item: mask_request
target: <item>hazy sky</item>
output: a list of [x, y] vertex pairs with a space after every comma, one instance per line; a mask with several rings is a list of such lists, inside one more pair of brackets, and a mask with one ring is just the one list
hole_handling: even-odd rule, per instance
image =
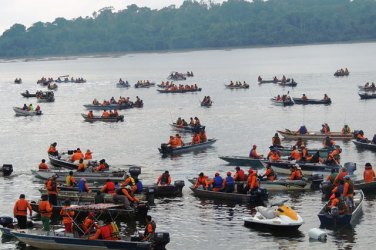
[[[159, 9], [174, 4], [178, 7], [185, 1], [183, 0], [0, 0], [0, 35], [6, 30], [16, 23], [24, 24], [27, 28], [38, 21], [47, 22], [52, 22], [58, 17], [63, 17], [66, 19], [71, 19], [81, 16], [85, 17], [88, 16], [92, 16], [92, 13], [102, 8], [111, 6], [115, 8], [115, 11], [122, 9], [131, 4], [135, 4], [140, 7], [148, 7], [152, 9]], [[215, 0], [211, 2], [219, 3], [224, 0]]]

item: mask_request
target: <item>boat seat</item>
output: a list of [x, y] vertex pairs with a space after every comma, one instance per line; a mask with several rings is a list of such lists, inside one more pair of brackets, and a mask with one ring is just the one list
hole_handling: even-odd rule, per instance
[[260, 206], [256, 207], [256, 211], [257, 211], [263, 216], [267, 219], [272, 219], [276, 217], [276, 213], [275, 208], [271, 207], [267, 207]]

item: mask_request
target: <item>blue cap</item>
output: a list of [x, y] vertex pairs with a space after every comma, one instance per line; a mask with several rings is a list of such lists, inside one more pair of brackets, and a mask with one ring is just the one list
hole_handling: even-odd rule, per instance
[[351, 179], [350, 178], [349, 174], [348, 176], [347, 174], [344, 178], [347, 180]]

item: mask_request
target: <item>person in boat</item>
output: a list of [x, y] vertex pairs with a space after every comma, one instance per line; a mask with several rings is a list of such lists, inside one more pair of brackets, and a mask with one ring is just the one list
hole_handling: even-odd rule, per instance
[[303, 135], [307, 134], [308, 132], [308, 131], [305, 125], [302, 125], [297, 131], [296, 133]]
[[84, 158], [84, 156], [80, 149], [81, 148], [77, 148], [72, 155], [70, 160], [73, 162], [79, 161], [79, 160]]
[[190, 117], [190, 121], [189, 125], [193, 127], [195, 126], [195, 123], [192, 117]]
[[339, 162], [332, 156], [334, 155], [329, 154], [327, 158], [323, 163], [327, 165], [334, 166], [340, 165], [339, 164]]
[[199, 127], [201, 126], [200, 121], [198, 117], [195, 117], [194, 120], [194, 126], [198, 128]]
[[29, 210], [29, 214], [31, 218], [32, 214], [32, 208], [28, 201], [26, 200], [25, 199], [25, 194], [21, 194], [19, 197], [19, 200], [16, 201], [13, 208], [13, 214], [14, 216], [17, 220], [17, 224], [20, 230], [21, 229], [26, 229], [27, 227], [27, 210]]
[[109, 179], [107, 179], [105, 185], [101, 188], [100, 192], [101, 191], [102, 193], [115, 194], [116, 189], [115, 188], [115, 183]]
[[260, 76], [258, 76], [258, 82], [262, 82], [262, 77]]
[[326, 136], [326, 137], [323, 141], [323, 147], [326, 148], [333, 148], [336, 144], [334, 140], [329, 137], [331, 136]]
[[320, 131], [322, 134], [329, 134], [329, 131], [328, 131], [326, 126], [323, 124], [322, 123], [322, 127]]
[[194, 186], [195, 189], [200, 188], [200, 187], [204, 189], [206, 189], [207, 184], [208, 176], [207, 176], [203, 174], [205, 173], [201, 172], [198, 177]]
[[374, 134], [373, 138], [371, 142], [371, 143], [376, 144], [376, 134]]
[[98, 100], [95, 98], [92, 103], [94, 105], [99, 105], [100, 104]]
[[323, 100], [326, 101], [328, 101], [330, 99], [327, 94], [324, 94]]
[[207, 137], [205, 131], [206, 130], [201, 129], [199, 134], [200, 138], [200, 143], [208, 142], [207, 141]]
[[124, 187], [129, 186], [131, 187], [131, 190], [132, 194], [136, 193], [138, 188], [137, 187], [136, 182], [136, 178], [135, 178], [128, 173], [127, 172], [123, 183], [121, 183], [120, 187]]
[[272, 148], [268, 155], [268, 159], [271, 161], [279, 161], [281, 156], [279, 151], [277, 149], [273, 148]]
[[261, 177], [261, 178], [266, 177], [267, 180], [270, 181], [274, 181], [276, 179], [276, 175], [270, 164], [269, 163], [266, 167], [266, 171]]
[[305, 145], [303, 140], [300, 136], [297, 140], [297, 141], [294, 146], [297, 146], [295, 147], [300, 148]]
[[249, 173], [247, 180], [247, 185], [246, 190], [250, 192], [251, 193], [253, 193], [258, 190], [259, 184], [259, 182], [257, 176], [256, 171], [252, 170], [254, 169], [249, 169], [248, 173]]
[[281, 81], [283, 82], [281, 83], [284, 83], [286, 82], [286, 78], [284, 74]]
[[96, 169], [95, 168], [95, 172], [102, 172], [106, 170], [107, 166], [106, 161], [105, 163], [105, 159], [102, 159], [98, 162], [100, 163]]
[[86, 216], [81, 226], [82, 229], [84, 233], [84, 235], [88, 235], [96, 229], [100, 228], [99, 227], [96, 223], [95, 220], [95, 216], [94, 212], [90, 212], [88, 216]]
[[131, 202], [136, 203], [140, 203], [140, 199], [139, 199], [132, 194], [131, 187], [131, 186], [127, 185], [129, 186], [118, 188], [120, 189], [116, 189], [115, 194], [118, 196], [124, 196], [128, 199], [128, 203]]
[[273, 79], [274, 82], [278, 82], [278, 79], [275, 75]]
[[320, 154], [318, 150], [309, 160], [310, 163], [323, 163], [323, 160], [320, 156]]
[[37, 112], [41, 110], [39, 105], [37, 105], [35, 109], [36, 112], [37, 110]]
[[280, 95], [277, 95], [276, 99], [275, 97], [276, 101], [281, 101], [282, 99]]
[[48, 150], [48, 153], [49, 155], [58, 156], [58, 150], [56, 149], [57, 143], [55, 142], [51, 144]]
[[231, 172], [227, 172], [226, 175], [226, 177], [223, 182], [223, 186], [222, 189], [227, 193], [233, 193], [235, 188], [235, 183], [234, 179], [231, 175]]
[[94, 203], [97, 204], [105, 203], [105, 198], [104, 200], [105, 194], [103, 193], [99, 190], [98, 190], [95, 195], [94, 198]]
[[92, 158], [92, 153], [89, 148], [88, 150], [87, 148], [86, 154], [85, 152], [84, 159], [87, 160], [91, 160]]
[[146, 223], [145, 230], [143, 236], [142, 241], [148, 241], [152, 239], [155, 233], [156, 227], [156, 223], [153, 221], [151, 216], [149, 215], [147, 215], [146, 218]]
[[64, 204], [60, 212], [61, 217], [62, 215], [63, 221], [63, 222], [66, 234], [67, 233], [72, 233], [73, 231], [73, 220], [72, 218], [74, 217], [75, 213], [74, 211], [67, 211], [66, 209], [70, 207], [71, 205], [71, 204], [70, 200], [66, 200], [65, 199]]
[[70, 171], [66, 178], [66, 186], [69, 187], [77, 186], [77, 183], [73, 175], [73, 171]]
[[49, 199], [49, 196], [45, 194], [44, 193], [41, 197], [41, 199], [38, 204], [38, 211], [41, 216], [41, 220], [43, 225], [43, 230], [46, 231], [50, 231], [50, 216], [51, 218], [53, 208], [52, 207], [48, 199]]
[[334, 182], [338, 174], [335, 169], [336, 168], [332, 168], [331, 171], [331, 173], [327, 176], [326, 181], [330, 181], [330, 183], [334, 185]]
[[175, 139], [177, 147], [181, 147], [185, 144], [184, 143], [180, 135], [178, 134], [176, 134], [175, 137]]
[[339, 192], [335, 192], [330, 198], [329, 203], [326, 207], [326, 211], [329, 212], [335, 207], [338, 208], [338, 214], [341, 215], [345, 214], [346, 208], [346, 206], [341, 196], [341, 193]]
[[253, 145], [251, 150], [249, 154], [249, 158], [258, 159], [262, 159], [263, 157], [263, 155], [259, 155], [256, 150], [257, 149], [257, 145]]
[[86, 166], [83, 159], [80, 159], [78, 165], [77, 172], [84, 172], [86, 170]]
[[304, 162], [311, 161], [313, 157], [313, 155], [309, 155], [308, 152], [307, 148], [303, 145], [301, 148], [301, 157], [300, 161]]
[[356, 140], [364, 143], [368, 143], [369, 142], [368, 138], [365, 137], [364, 134], [363, 130], [360, 130], [356, 136]]
[[161, 174], [157, 180], [157, 183], [155, 184], [163, 186], [167, 185], [171, 185], [171, 178], [169, 173], [170, 172], [166, 170], [162, 175]]
[[370, 87], [368, 86], [370, 85], [368, 81], [364, 86], [365, 88]]
[[192, 144], [200, 144], [201, 140], [200, 134], [198, 133], [194, 133], [192, 137]]
[[113, 113], [113, 117], [119, 117], [119, 114], [117, 109], [114, 109]]
[[182, 125], [184, 126], [188, 126], [188, 123], [184, 120], [186, 119], [182, 119]]
[[301, 98], [303, 101], [307, 101], [308, 99], [306, 95], [304, 93]]
[[346, 68], [345, 67], [344, 74], [346, 75], [350, 74], [349, 73], [348, 69]]
[[345, 135], [352, 133], [351, 132], [351, 131], [350, 127], [346, 124], [345, 124], [341, 131], [342, 134]]
[[300, 166], [297, 164], [296, 164], [291, 167], [291, 173], [289, 179], [292, 180], [301, 180], [302, 178], [302, 174]]
[[272, 146], [275, 147], [282, 147], [281, 142], [281, 140], [278, 134], [279, 133], [275, 133], [275, 134], [272, 138]]
[[223, 186], [223, 179], [218, 172], [214, 174], [216, 176], [209, 181], [207, 181], [206, 186], [207, 189], [211, 189], [214, 192], [220, 192], [222, 190]]
[[[233, 177], [235, 182], [241, 182], [245, 181], [245, 174], [243, 170], [238, 166], [235, 169], [236, 173], [235, 171], [234, 177]], [[237, 193], [243, 193], [244, 191], [244, 185], [242, 184], [237, 184]]]
[[78, 187], [78, 191], [80, 192], [84, 192], [91, 193], [91, 190], [90, 190], [85, 178], [81, 178], [77, 185]]
[[29, 104], [28, 109], [28, 111], [34, 111], [34, 108], [32, 104]]
[[172, 148], [176, 148], [178, 145], [176, 138], [174, 136], [170, 136], [170, 138], [167, 144], [168, 145]]
[[365, 169], [363, 174], [364, 182], [366, 183], [373, 182], [375, 179], [376, 175], [373, 169], [371, 164], [369, 162], [365, 164]]
[[293, 160], [298, 161], [302, 159], [300, 158], [302, 158], [300, 153], [298, 149], [297, 150], [296, 146], [293, 146], [292, 149], [290, 156], [289, 155], [288, 160]]
[[39, 163], [38, 169], [41, 171], [45, 171], [49, 170], [49, 168], [47, 164], [45, 162], [47, 161], [44, 159], [42, 159], [40, 165]]
[[23, 108], [22, 106], [22, 110], [28, 111], [26, 110], [28, 110], [28, 106], [24, 103]]
[[120, 84], [124, 84], [124, 80], [123, 82], [122, 78], [120, 78], [119, 81]]
[[353, 198], [354, 192], [354, 185], [349, 175], [346, 175], [344, 179], [345, 179], [344, 187], [343, 192], [343, 196], [349, 213], [352, 213], [354, 206]]
[[110, 115], [108, 111], [106, 110], [104, 110], [102, 114], [102, 118], [109, 118]]
[[176, 125], [179, 126], [183, 126], [183, 122], [181, 117], [179, 117], [176, 122]]
[[57, 175], [54, 174], [54, 175], [47, 180], [45, 184], [45, 186], [47, 190], [48, 194], [48, 198], [49, 202], [53, 205], [57, 205], [57, 198], [58, 188], [58, 184], [56, 180], [57, 179]]
[[372, 88], [374, 89], [376, 87], [374, 82], [372, 82], [371, 87]]

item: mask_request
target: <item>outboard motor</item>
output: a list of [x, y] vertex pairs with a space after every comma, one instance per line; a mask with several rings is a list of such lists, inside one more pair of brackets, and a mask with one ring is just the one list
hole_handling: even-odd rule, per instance
[[72, 155], [74, 152], [74, 150], [68, 150], [68, 155]]
[[320, 185], [323, 181], [324, 177], [322, 174], [313, 174], [312, 176], [307, 179], [312, 182], [311, 187], [311, 189], [315, 190], [319, 190], [320, 186]]
[[153, 244], [153, 249], [156, 250], [165, 250], [166, 248], [165, 246], [170, 242], [170, 238], [169, 233], [165, 232], [155, 232], [152, 238]]
[[167, 155], [169, 153], [169, 149], [168, 144], [164, 143], [162, 143], [161, 146], [161, 152], [163, 155]]
[[346, 162], [344, 165], [345, 169], [346, 168], [350, 175], [353, 175], [355, 170], [357, 169], [356, 167], [356, 163], [352, 162]]
[[2, 169], [1, 169], [3, 173], [3, 176], [7, 176], [11, 175], [11, 174], [13, 171], [13, 166], [10, 164], [3, 164]]
[[184, 180], [178, 180], [174, 181], [174, 186], [179, 187], [184, 187], [185, 185], [185, 184]]
[[131, 176], [131, 177], [135, 178], [139, 178], [138, 177], [141, 173], [141, 167], [136, 166], [132, 166], [130, 167], [129, 168], [129, 172]]
[[330, 212], [333, 217], [337, 217], [339, 214], [339, 212], [338, 207], [332, 207]]
[[12, 228], [13, 226], [13, 218], [8, 216], [2, 216], [4, 217], [0, 217], [0, 225], [2, 225], [4, 227]]
[[142, 191], [146, 195], [146, 199], [149, 205], [155, 205], [155, 201], [154, 203], [155, 197], [155, 191], [154, 187], [150, 186], [146, 187], [144, 187]]

